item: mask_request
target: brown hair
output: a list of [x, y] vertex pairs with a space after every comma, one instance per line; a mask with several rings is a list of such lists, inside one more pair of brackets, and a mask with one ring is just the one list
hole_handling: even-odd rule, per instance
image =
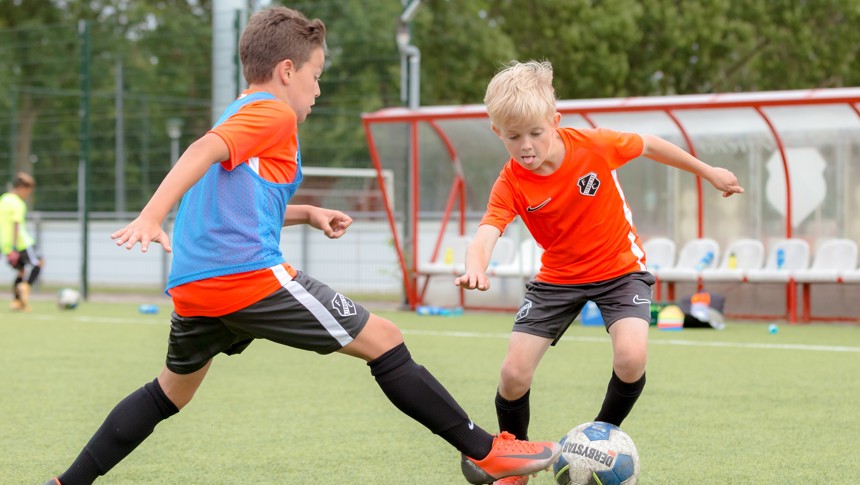
[[31, 188], [35, 187], [36, 183], [34, 178], [29, 174], [25, 172], [17, 172], [13, 180], [12, 184], [13, 188], [24, 187]]
[[249, 83], [264, 83], [270, 81], [275, 64], [287, 59], [292, 60], [298, 70], [308, 60], [316, 48], [326, 49], [325, 36], [325, 26], [320, 19], [309, 20], [300, 12], [284, 7], [274, 7], [262, 10], [252, 15], [239, 41], [239, 53], [245, 79]]

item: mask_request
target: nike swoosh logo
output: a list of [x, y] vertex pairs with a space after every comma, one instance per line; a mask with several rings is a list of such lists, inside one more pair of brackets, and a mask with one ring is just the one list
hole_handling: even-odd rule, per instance
[[475, 426], [472, 420], [470, 420], [468, 424], [468, 428], [471, 430], [474, 430], [474, 426]]
[[638, 295], [634, 295], [633, 299], [632, 300], [634, 304], [650, 304], [651, 302], [650, 300], [646, 299], [641, 299]]
[[553, 455], [552, 450], [544, 446], [542, 451], [537, 454], [509, 455], [499, 455], [500, 458], [508, 458], [531, 459], [544, 459], [551, 458]]
[[540, 209], [546, 205], [552, 200], [551, 198], [547, 198], [547, 199], [538, 205], [533, 207], [529, 206], [527, 208], [527, 212], [532, 212], [536, 211]]

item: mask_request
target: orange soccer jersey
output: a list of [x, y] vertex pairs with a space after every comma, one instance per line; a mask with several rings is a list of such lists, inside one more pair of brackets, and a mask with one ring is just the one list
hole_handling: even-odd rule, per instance
[[619, 132], [607, 129], [583, 129], [563, 128], [558, 130], [566, 148], [563, 163], [554, 173], [545, 176], [532, 173], [512, 160], [505, 165], [493, 186], [487, 210], [480, 224], [489, 224], [503, 231], [515, 216], [519, 215], [540, 247], [544, 249], [541, 268], [535, 280], [558, 284], [581, 284], [606, 280], [632, 272], [645, 270], [645, 255], [615, 170], [628, 161], [641, 155], [643, 148], [642, 138], [637, 134]]
[[[296, 115], [288, 105], [278, 100], [262, 100], [249, 103], [228, 119], [210, 131], [222, 138], [228, 147], [230, 156], [221, 166], [227, 170], [232, 170], [243, 163], [249, 163], [262, 178], [277, 183], [292, 183], [296, 175], [298, 143]], [[183, 316], [219, 316], [234, 312], [257, 302], [282, 286], [269, 268], [254, 271], [199, 280], [169, 289], [176, 312]], [[297, 272], [284, 262], [285, 268], [292, 277]], [[251, 94], [251, 90], [242, 94]]]

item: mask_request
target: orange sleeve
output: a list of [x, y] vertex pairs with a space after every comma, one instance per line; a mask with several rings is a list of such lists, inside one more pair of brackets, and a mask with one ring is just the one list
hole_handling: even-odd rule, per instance
[[627, 162], [641, 155], [644, 148], [644, 143], [640, 134], [621, 132], [605, 128], [597, 128], [593, 130], [582, 130], [582, 133], [586, 135], [582, 141], [584, 146], [598, 153], [609, 163], [610, 169], [615, 169], [623, 165]]
[[479, 225], [489, 224], [495, 227], [502, 233], [504, 233], [506, 226], [512, 222], [516, 215], [515, 199], [514, 190], [506, 176], [506, 169], [504, 169], [493, 185], [489, 198], [487, 209], [481, 220]]
[[221, 163], [226, 170], [231, 170], [248, 159], [268, 152], [270, 148], [282, 144], [284, 140], [295, 140], [297, 131], [297, 123], [295, 114], [284, 102], [269, 100], [260, 100], [252, 103], [244, 107], [221, 124], [213, 128], [210, 132], [220, 136], [228, 146], [230, 159]]

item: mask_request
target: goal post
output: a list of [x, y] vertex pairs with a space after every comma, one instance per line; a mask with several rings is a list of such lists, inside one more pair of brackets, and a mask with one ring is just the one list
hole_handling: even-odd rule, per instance
[[[394, 178], [393, 171], [389, 169], [378, 171], [370, 168], [314, 167], [302, 166], [302, 187], [294, 196], [290, 203], [297, 204], [307, 204], [339, 210], [350, 213], [384, 212], [386, 203], [393, 209], [394, 205]], [[383, 193], [393, 195], [386, 202]], [[380, 187], [381, 183], [384, 187], [384, 192]]]

